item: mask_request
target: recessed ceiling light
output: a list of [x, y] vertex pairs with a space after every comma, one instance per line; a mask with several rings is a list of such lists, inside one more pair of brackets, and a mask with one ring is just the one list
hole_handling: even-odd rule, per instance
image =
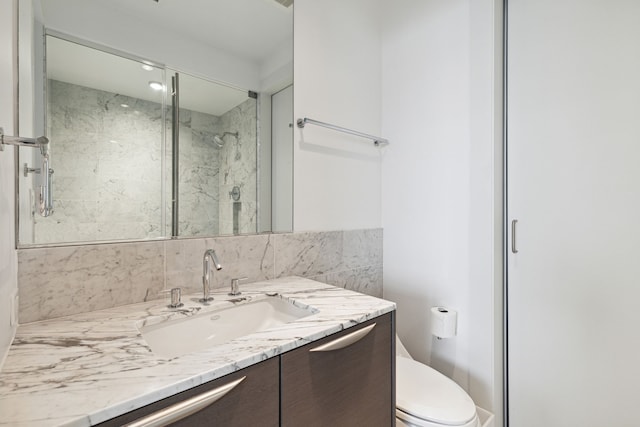
[[144, 70], [148, 71], [152, 71], [154, 68], [154, 67], [148, 64], [142, 64], [141, 67]]
[[162, 83], [155, 81], [149, 81], [149, 86], [154, 90], [159, 91], [164, 89], [164, 85]]
[[129, 108], [129, 105], [127, 104], [123, 104], [125, 103], [119, 105], [123, 108]]

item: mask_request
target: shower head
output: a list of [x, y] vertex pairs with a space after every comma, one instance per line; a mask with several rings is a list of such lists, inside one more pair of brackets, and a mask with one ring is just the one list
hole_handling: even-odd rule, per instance
[[222, 136], [216, 134], [213, 138], [214, 144], [215, 144], [217, 148], [222, 148], [224, 145], [224, 141], [222, 137]]
[[221, 148], [223, 147], [225, 143], [224, 138], [226, 135], [231, 135], [238, 139], [238, 132], [224, 132], [222, 135], [218, 134], [214, 135], [213, 140], [217, 148]]

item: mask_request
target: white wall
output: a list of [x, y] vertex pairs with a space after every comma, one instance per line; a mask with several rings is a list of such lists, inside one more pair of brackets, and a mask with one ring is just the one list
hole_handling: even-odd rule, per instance
[[[496, 208], [500, 206], [500, 128], [494, 125], [494, 117], [500, 117], [500, 39], [496, 37], [496, 26], [501, 26], [493, 0], [401, 0], [385, 5], [382, 35], [382, 133], [393, 142], [383, 161], [382, 195], [384, 238], [384, 297], [398, 303], [398, 332], [412, 355], [453, 378], [469, 392], [477, 404], [493, 411], [500, 412], [500, 352], [500, 337], [495, 331], [501, 308], [494, 300], [500, 295], [501, 271], [494, 266], [494, 253], [500, 242], [500, 223], [494, 224]], [[436, 305], [447, 306], [459, 312], [458, 337], [439, 341], [429, 334], [429, 308]]]
[[[383, 183], [385, 242], [385, 269], [386, 295], [400, 304], [398, 318], [400, 335], [407, 340], [407, 348], [416, 358], [433, 363], [435, 367], [453, 375], [453, 367], [463, 370], [461, 378], [465, 383], [468, 358], [466, 349], [468, 338], [468, 233], [470, 217], [469, 124], [470, 97], [469, 90], [469, 6], [467, 1], [437, 1], [405, 0], [387, 9], [383, 37], [383, 131], [395, 143], [386, 156], [383, 168]], [[460, 311], [459, 337], [454, 341], [447, 341], [432, 349], [428, 326], [428, 306], [444, 305]], [[443, 365], [443, 358], [454, 366]]]
[[[14, 234], [14, 164], [13, 147], [9, 147], [0, 153], [0, 369], [15, 333], [15, 326], [10, 325], [10, 302], [17, 289], [17, 261]], [[14, 27], [14, 0], [0, 0], [0, 125], [7, 135], [13, 135], [14, 125]]]
[[[381, 113], [379, 2], [369, 0], [330, 0], [319, 2], [315, 0], [296, 0], [294, 14], [294, 118], [306, 117], [376, 135], [380, 133]], [[381, 226], [381, 164], [380, 151], [369, 141], [308, 124], [303, 130], [296, 129], [294, 133], [294, 231], [375, 228]]]
[[293, 131], [291, 127], [293, 115], [293, 86], [290, 86], [273, 95], [271, 103], [272, 107], [272, 146], [270, 154], [271, 164], [271, 178], [273, 183], [271, 196], [267, 202], [271, 202], [270, 207], [271, 230], [275, 232], [285, 232], [293, 229], [292, 213], [293, 209]]

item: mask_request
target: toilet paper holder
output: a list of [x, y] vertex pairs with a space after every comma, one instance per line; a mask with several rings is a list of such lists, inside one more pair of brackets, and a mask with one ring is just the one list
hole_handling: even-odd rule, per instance
[[431, 308], [431, 332], [437, 339], [450, 338], [457, 336], [457, 312], [446, 307], [437, 306]]

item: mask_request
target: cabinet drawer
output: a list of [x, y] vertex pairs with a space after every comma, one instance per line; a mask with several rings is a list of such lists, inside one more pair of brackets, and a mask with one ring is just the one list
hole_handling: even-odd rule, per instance
[[[365, 426], [369, 427], [382, 426], [391, 427], [394, 423], [395, 399], [393, 342], [394, 328], [392, 312], [354, 327], [281, 355], [281, 426], [286, 427]], [[373, 328], [363, 336], [357, 336], [358, 332], [374, 324]], [[334, 347], [342, 347], [337, 349], [327, 348], [317, 351], [319, 346], [335, 343]], [[347, 339], [342, 341], [335, 341], [342, 338]]]
[[227, 427], [242, 426], [279, 426], [279, 359], [276, 357], [233, 373], [226, 376], [154, 403], [105, 422], [98, 425], [102, 427], [122, 426], [164, 409], [172, 405], [200, 396], [208, 392], [225, 386], [245, 376], [245, 378], [215, 402], [188, 416], [169, 425], [177, 427], [206, 426], [223, 426]]

